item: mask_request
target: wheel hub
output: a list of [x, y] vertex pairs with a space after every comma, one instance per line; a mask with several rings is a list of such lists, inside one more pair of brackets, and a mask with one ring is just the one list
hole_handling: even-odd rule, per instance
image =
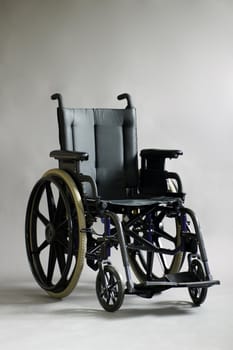
[[54, 239], [56, 232], [54, 227], [53, 224], [49, 223], [46, 227], [45, 232], [45, 236], [48, 243], [51, 243]]

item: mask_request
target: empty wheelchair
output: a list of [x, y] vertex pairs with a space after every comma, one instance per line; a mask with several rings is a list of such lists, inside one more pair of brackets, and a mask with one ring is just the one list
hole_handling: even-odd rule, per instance
[[[29, 199], [26, 215], [26, 248], [31, 270], [38, 284], [52, 297], [62, 298], [71, 293], [78, 281], [85, 261], [90, 268], [97, 271], [96, 284], [96, 291], [98, 299], [103, 308], [108, 311], [116, 311], [122, 304], [125, 295], [135, 294], [142, 297], [149, 298], [168, 289], [183, 287], [187, 288], [194, 305], [200, 305], [206, 298], [208, 287], [219, 284], [218, 280], [212, 280], [203, 239], [196, 216], [192, 210], [185, 207], [181, 178], [177, 173], [165, 171], [165, 162], [167, 158], [176, 158], [183, 153], [178, 150], [145, 149], [140, 152], [141, 161], [139, 166], [137, 143], [136, 113], [129, 94], [118, 95], [119, 100], [125, 99], [127, 103], [126, 109], [86, 109], [64, 108], [61, 95], [55, 93], [51, 98], [58, 101], [57, 113], [58, 117], [60, 150], [51, 151], [50, 156], [58, 160], [59, 167], [46, 172], [34, 186]], [[110, 261], [112, 249], [118, 249], [121, 256], [124, 275], [124, 280]]]

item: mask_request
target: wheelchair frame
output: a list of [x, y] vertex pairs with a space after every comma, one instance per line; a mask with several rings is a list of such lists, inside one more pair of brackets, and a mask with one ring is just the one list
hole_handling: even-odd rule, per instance
[[[80, 163], [88, 160], [88, 154], [84, 152], [57, 150], [51, 152], [50, 156], [58, 160], [60, 168], [47, 171], [35, 185], [30, 196], [27, 208], [25, 229], [27, 254], [32, 272], [39, 285], [52, 297], [63, 298], [72, 292], [80, 276], [85, 258], [89, 267], [97, 271], [96, 291], [99, 302], [106, 311], [114, 312], [121, 307], [125, 294], [134, 294], [147, 298], [171, 288], [187, 287], [194, 305], [199, 305], [205, 301], [208, 287], [221, 283], [212, 279], [200, 226], [194, 212], [184, 206], [184, 197], [181, 180], [178, 174], [165, 171], [165, 158], [176, 158], [183, 153], [177, 150], [141, 150], [142, 164], [140, 172], [140, 195], [128, 192], [128, 197], [122, 200], [102, 200], [98, 195], [97, 185], [91, 176], [80, 173]], [[121, 276], [110, 263], [111, 249], [120, 247], [126, 283], [124, 284]], [[104, 229], [100, 235], [92, 226], [98, 218], [102, 221]], [[127, 99], [126, 109], [134, 108], [129, 94], [121, 94], [118, 99]], [[62, 98], [60, 94], [54, 94], [51, 98], [58, 101], [58, 114], [63, 108]], [[89, 184], [92, 193], [91, 197], [84, 193], [83, 183]], [[156, 255], [161, 265], [161, 271], [154, 271]], [[157, 180], [157, 189], [163, 188], [162, 193], [153, 196], [156, 178]], [[172, 233], [164, 226], [167, 221], [173, 225]], [[47, 250], [47, 260], [43, 263], [42, 255]], [[59, 277], [54, 283], [55, 268]], [[42, 203], [46, 209], [46, 215], [41, 208]], [[171, 188], [163, 193], [168, 183]], [[139, 281], [134, 283], [133, 274]], [[53, 194], [56, 188], [57, 197]]]

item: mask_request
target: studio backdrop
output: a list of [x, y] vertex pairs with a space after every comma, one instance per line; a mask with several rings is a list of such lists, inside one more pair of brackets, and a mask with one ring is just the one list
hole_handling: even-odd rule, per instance
[[[1, 166], [0, 197], [0, 278], [31, 278], [24, 245], [24, 223], [27, 201], [33, 185], [47, 169], [57, 166], [56, 161], [49, 159], [49, 151], [58, 148], [58, 133], [56, 115], [56, 104], [50, 100], [50, 94], [57, 92], [62, 93], [65, 105], [73, 107], [125, 107], [122, 102], [117, 101], [116, 96], [123, 92], [130, 93], [137, 109], [139, 149], [148, 147], [181, 149], [184, 153], [183, 157], [167, 162], [168, 169], [179, 172], [183, 180], [184, 190], [187, 194], [187, 205], [195, 209], [200, 219], [214, 274], [220, 278], [226, 273], [231, 260], [230, 251], [233, 241], [232, 236], [233, 159], [232, 155], [233, 107], [233, 2], [229, 0], [204, 0], [200, 1], [184, 0], [116, 0], [50, 0], [46, 1], [30, 0], [0, 0], [0, 162]], [[219, 259], [218, 246], [224, 244], [224, 259]]]

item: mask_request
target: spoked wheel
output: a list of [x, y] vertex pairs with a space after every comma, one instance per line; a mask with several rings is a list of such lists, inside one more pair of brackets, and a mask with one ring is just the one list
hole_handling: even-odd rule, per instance
[[105, 265], [102, 271], [99, 270], [96, 281], [96, 291], [98, 299], [100, 303], [105, 310], [109, 312], [113, 312], [119, 309], [123, 303], [124, 295], [124, 289], [122, 280], [119, 274], [113, 266], [109, 265]]
[[70, 176], [64, 171], [59, 169], [55, 169], [46, 172], [33, 188], [28, 204], [26, 216], [26, 245], [27, 253], [32, 272], [39, 285], [52, 297], [62, 298], [70, 294], [77, 282], [81, 273], [83, 265], [85, 253], [86, 241], [85, 235], [82, 230], [85, 228], [85, 219], [80, 195], [74, 182]]
[[[206, 298], [207, 294], [207, 288], [198, 288], [192, 287], [188, 289], [189, 291], [189, 293], [194, 304], [194, 305], [198, 306], [204, 302]], [[196, 281], [204, 281], [205, 279], [205, 275], [204, 270], [200, 261], [196, 259], [195, 259], [191, 261], [190, 267], [190, 271], [194, 276]]]
[[[155, 221], [155, 227], [151, 227], [147, 217], [144, 217], [140, 224], [136, 223], [130, 227], [126, 239], [129, 244], [128, 247], [128, 253], [130, 264], [135, 275], [140, 282], [164, 277], [164, 275], [179, 272], [183, 264], [185, 252], [179, 251], [173, 255], [170, 255], [163, 252], [159, 253], [155, 253], [147, 250], [139, 242], [135, 234], [139, 237], [147, 239], [154, 247], [171, 250], [177, 249], [181, 242], [181, 224], [179, 218], [164, 216], [162, 220]], [[131, 237], [130, 231], [134, 231]], [[159, 218], [160, 213], [156, 213]]]

